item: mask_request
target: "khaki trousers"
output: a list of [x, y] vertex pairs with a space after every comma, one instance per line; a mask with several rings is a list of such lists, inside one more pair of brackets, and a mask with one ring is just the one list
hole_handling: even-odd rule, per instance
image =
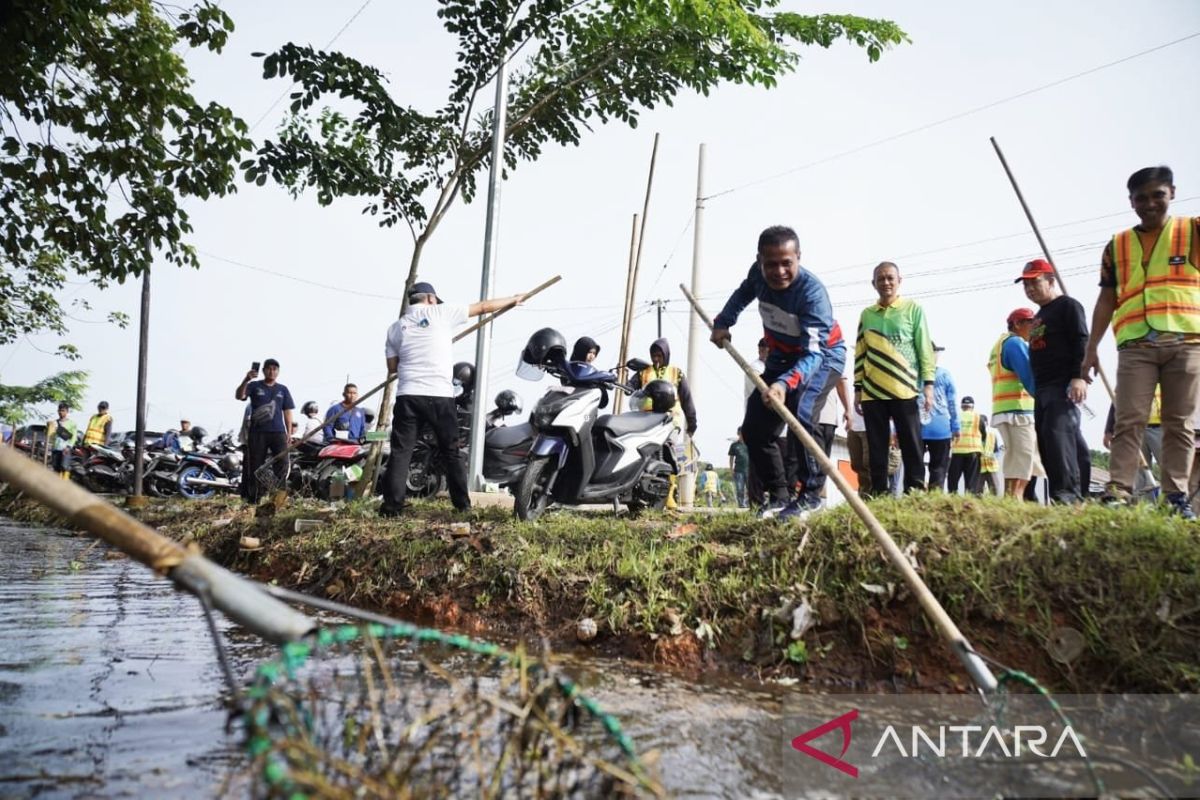
[[1111, 449], [1111, 479], [1118, 489], [1131, 494], [1139, 463], [1139, 457], [1156, 385], [1161, 385], [1162, 449], [1161, 471], [1164, 494], [1187, 493], [1191, 463], [1194, 453], [1193, 422], [1200, 385], [1200, 344], [1168, 344], [1154, 347], [1128, 348], [1118, 352], [1115, 423]]

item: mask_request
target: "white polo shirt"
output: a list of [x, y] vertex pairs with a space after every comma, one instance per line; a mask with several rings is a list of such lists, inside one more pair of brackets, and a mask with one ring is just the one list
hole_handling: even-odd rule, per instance
[[385, 347], [386, 358], [398, 357], [398, 376], [397, 395], [413, 395], [443, 397], [453, 397], [452, 371], [453, 367], [453, 337], [455, 329], [469, 321], [468, 306], [444, 304], [411, 306], [388, 330]]

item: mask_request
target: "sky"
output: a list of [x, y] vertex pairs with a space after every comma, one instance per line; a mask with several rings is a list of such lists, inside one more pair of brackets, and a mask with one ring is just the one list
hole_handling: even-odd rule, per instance
[[[587, 334], [600, 341], [602, 366], [616, 363], [632, 214], [641, 212], [654, 134], [660, 141], [637, 290], [631, 354], [644, 357], [658, 330], [650, 300], [666, 300], [662, 334], [672, 342], [673, 362], [688, 369], [687, 310], [678, 285], [691, 280], [694, 255], [699, 261], [698, 295], [714, 315], [747, 272], [761, 228], [784, 223], [799, 231], [803, 265], [826, 282], [839, 322], [852, 340], [860, 311], [874, 300], [870, 268], [885, 259], [901, 265], [902, 293], [921, 302], [959, 390], [990, 410], [987, 356], [1012, 308], [1029, 305], [1012, 279], [1040, 249], [988, 140], [999, 140], [1072, 294], [1092, 313], [1101, 247], [1112, 234], [1135, 223], [1124, 186], [1128, 175], [1144, 165], [1169, 164], [1176, 172], [1178, 214], [1200, 214], [1200, 113], [1191, 84], [1200, 72], [1200, 37], [1162, 46], [1200, 31], [1200, 4], [1190, 0], [986, 3], [843, 0], [817, 5], [784, 1], [784, 8], [803, 13], [849, 13], [895, 20], [912, 38], [871, 65], [863, 51], [845, 44], [807, 50], [797, 70], [772, 90], [730, 86], [643, 114], [636, 130], [615, 123], [585, 134], [579, 147], [548, 147], [537, 163], [521, 163], [502, 187], [495, 294], [515, 294], [560, 273], [562, 282], [496, 322], [485, 397], [514, 388], [529, 410], [545, 388], [512, 375], [519, 351], [533, 330], [551, 325], [570, 341]], [[201, 270], [160, 265], [152, 273], [148, 427], [160, 430], [185, 417], [215, 434], [241, 421], [233, 391], [252, 362], [275, 357], [296, 402], [334, 403], [347, 377], [365, 390], [384, 378], [383, 336], [397, 312], [412, 245], [405, 229], [380, 229], [353, 198], [325, 207], [270, 185], [243, 185], [233, 197], [189, 205]], [[337, 49], [383, 70], [397, 99], [429, 110], [442, 102], [454, 63], [454, 40], [440, 27], [434, 2], [225, 1], [237, 28], [223, 54], [189, 54], [197, 97], [224, 103], [251, 125], [256, 143], [270, 138], [284, 115], [287, 80], [262, 80], [260, 61], [250, 55], [292, 41]], [[69, 337], [84, 357], [74, 364], [52, 355], [60, 339], [44, 333], [0, 349], [0, 373], [7, 384], [30, 383], [61, 369], [89, 370], [86, 412], [108, 399], [119, 430], [134, 427], [139, 284], [98, 289], [77, 281], [67, 293], [94, 308], [71, 311]], [[421, 275], [450, 303], [479, 299], [486, 202], [482, 191], [476, 203], [455, 206], [425, 250]], [[701, 456], [721, 464], [742, 415], [742, 377], [734, 362], [704, 337], [688, 374], [697, 407]], [[1098, 380], [1090, 389], [1085, 434], [1098, 449], [1108, 400]], [[733, 329], [733, 343], [749, 356], [762, 328], [752, 305]], [[698, 149], [707, 151], [699, 254], [692, 253]], [[1115, 348], [1110, 332], [1101, 346], [1102, 363], [1115, 374]], [[113, 310], [129, 313], [134, 323], [122, 331], [104, 321]], [[474, 360], [473, 338], [456, 345], [459, 359]]]

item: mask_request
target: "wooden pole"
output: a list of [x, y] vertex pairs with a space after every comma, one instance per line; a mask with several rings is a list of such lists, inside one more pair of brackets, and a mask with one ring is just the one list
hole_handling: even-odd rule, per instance
[[[628, 349], [631, 326], [633, 286], [633, 281], [639, 237], [639, 216], [635, 213], [632, 218], [632, 223], [626, 288], [624, 302], [617, 372], [618, 378], [621, 383], [627, 383], [627, 373], [625, 364], [628, 359]], [[614, 413], [621, 413], [623, 402], [623, 393], [617, 391], [614, 401]]]
[[[996, 679], [980, 656], [975, 651], [886, 530], [855, 491], [823, 449], [782, 402], [772, 397], [770, 405], [816, 460], [828, 479], [832, 480], [876, 540], [887, 558], [898, 572], [927, 615], [961, 661], [971, 678], [982, 691], [992, 694], [998, 687]], [[760, 376], [728, 341], [723, 347], [764, 396], [769, 388]], [[705, 326], [711, 331], [713, 323], [687, 287], [680, 283], [680, 288]]]

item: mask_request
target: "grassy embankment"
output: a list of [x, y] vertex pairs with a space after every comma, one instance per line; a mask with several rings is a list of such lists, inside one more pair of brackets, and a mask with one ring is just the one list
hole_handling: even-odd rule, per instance
[[[796, 674], [823, 690], [875, 690], [897, 685], [935, 691], [966, 688], [967, 680], [864, 529], [846, 506], [818, 515], [805, 526], [757, 522], [745, 514], [617, 520], [610, 515], [554, 513], [538, 524], [520, 524], [498, 508], [472, 511], [469, 536], [449, 527], [457, 518], [442, 501], [417, 505], [413, 518], [382, 521], [361, 501], [335, 510], [298, 500], [272, 518], [259, 519], [230, 499], [199, 503], [169, 502], [150, 507], [143, 518], [174, 538], [195, 541], [213, 560], [251, 576], [343, 601], [478, 634], [545, 635], [558, 646], [572, 646], [577, 620], [588, 615], [599, 623], [600, 635], [589, 647], [690, 668], [717, 666], [769, 674]], [[873, 503], [874, 511], [903, 548], [909, 548], [924, 579], [980, 652], [1029, 672], [1053, 688], [1078, 692], [1200, 690], [1200, 528], [1150, 509], [1042, 508], [1012, 502], [931, 495]], [[803, 600], [816, 611], [816, 625], [792, 642], [792, 609]], [[0, 510], [27, 520], [48, 521], [45, 513], [9, 497]], [[264, 549], [246, 553], [237, 546], [241, 535], [260, 536]], [[317, 530], [293, 533], [297, 518], [323, 519]]]

